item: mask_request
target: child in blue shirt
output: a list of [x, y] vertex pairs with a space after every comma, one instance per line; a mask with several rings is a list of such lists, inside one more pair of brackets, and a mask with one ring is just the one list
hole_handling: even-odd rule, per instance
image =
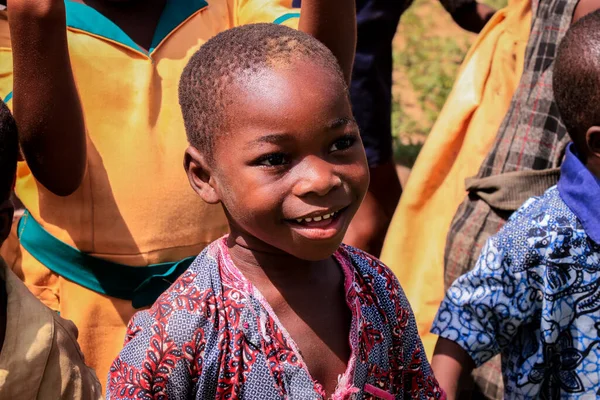
[[567, 149], [558, 185], [549, 189], [542, 197], [529, 199], [511, 218], [504, 228], [487, 242], [483, 249], [475, 269], [460, 277], [448, 291], [433, 326], [432, 332], [440, 335], [433, 359], [433, 367], [450, 400], [458, 394], [460, 377], [500, 352], [506, 399], [561, 398], [597, 398], [600, 388], [600, 215], [598, 206], [600, 197], [600, 114], [597, 109], [600, 99], [600, 12], [594, 12], [575, 23], [562, 40], [554, 66], [553, 90], [560, 113], [573, 142]]

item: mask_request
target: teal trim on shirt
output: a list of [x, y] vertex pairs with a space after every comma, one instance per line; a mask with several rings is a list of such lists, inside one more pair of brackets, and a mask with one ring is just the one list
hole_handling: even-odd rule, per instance
[[13, 92], [11, 91], [3, 100], [3, 101], [5, 104], [9, 102], [13, 97]]
[[[113, 41], [119, 43], [136, 51], [148, 54], [147, 52], [134, 42], [122, 29], [109, 19], [91, 7], [81, 3], [77, 3], [71, 0], [65, 0], [67, 25], [69, 27], [87, 32]], [[208, 3], [204, 0], [168, 0], [157, 26], [150, 49], [150, 53], [172, 32], [189, 17], [198, 11], [208, 6]]]
[[196, 257], [190, 257], [177, 261], [150, 265], [143, 267], [134, 267], [113, 262], [98, 258], [82, 252], [58, 239], [45, 230], [26, 210], [18, 225], [17, 232], [21, 245], [37, 260], [50, 270], [67, 279], [100, 294], [131, 301], [134, 308], [140, 308], [150, 306], [191, 264]]
[[76, 3], [70, 0], [65, 0], [67, 26], [72, 28], [81, 30], [116, 42], [140, 52], [144, 52], [125, 32], [109, 19], [91, 7], [81, 3]]
[[272, 22], [275, 24], [281, 24], [291, 19], [295, 18], [299, 18], [301, 14], [298, 12], [294, 13], [288, 13], [283, 15], [279, 17]]
[[172, 32], [186, 20], [196, 12], [208, 6], [208, 3], [204, 0], [169, 0], [166, 5], [158, 24], [152, 42], [150, 53]]

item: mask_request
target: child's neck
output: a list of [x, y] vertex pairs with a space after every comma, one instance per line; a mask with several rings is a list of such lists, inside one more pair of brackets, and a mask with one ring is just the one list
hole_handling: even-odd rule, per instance
[[133, 0], [125, 2], [115, 2], [103, 0], [73, 0], [76, 2], [86, 4], [105, 16], [118, 26], [137, 44], [143, 49], [148, 50], [151, 46], [155, 31], [167, 1], [168, 0]]
[[285, 253], [263, 249], [255, 250], [242, 241], [238, 242], [231, 235], [228, 243], [231, 259], [246, 278], [257, 288], [298, 347], [312, 377], [322, 384], [325, 391], [329, 394], [334, 392], [340, 375], [346, 371], [351, 353], [349, 335], [352, 315], [347, 303], [344, 287], [345, 275], [342, 269], [333, 256], [321, 261], [310, 261], [302, 260]]
[[588, 157], [585, 161], [585, 165], [588, 170], [598, 179], [600, 179], [600, 160], [594, 157]]
[[258, 286], [267, 282], [275, 286], [284, 288], [287, 286], [300, 286], [314, 284], [316, 280], [326, 279], [328, 270], [335, 269], [335, 274], [339, 273], [339, 267], [332, 257], [319, 261], [309, 261], [298, 258], [286, 253], [279, 253], [253, 249], [241, 240], [241, 242], [230, 236], [228, 243], [230, 256], [238, 269], [254, 284]]

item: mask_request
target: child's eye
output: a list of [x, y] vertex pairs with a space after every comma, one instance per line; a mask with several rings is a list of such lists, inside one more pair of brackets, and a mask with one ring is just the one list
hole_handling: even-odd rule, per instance
[[256, 163], [257, 165], [268, 166], [280, 166], [286, 164], [288, 161], [286, 155], [279, 153], [274, 153], [272, 154], [266, 155], [258, 159]]
[[334, 142], [330, 149], [330, 152], [333, 152], [347, 149], [353, 145], [356, 141], [356, 137], [347, 135], [339, 139]]

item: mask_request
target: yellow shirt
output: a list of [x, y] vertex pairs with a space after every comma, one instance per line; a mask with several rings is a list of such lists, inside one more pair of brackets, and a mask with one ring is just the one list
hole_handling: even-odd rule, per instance
[[[227, 231], [226, 219], [220, 206], [207, 205], [191, 190], [182, 166], [187, 141], [178, 100], [178, 86], [180, 75], [190, 57], [210, 38], [222, 31], [238, 25], [261, 22], [274, 22], [297, 27], [300, 10], [291, 8], [291, 0], [169, 0], [160, 20], [149, 52], [142, 50], [119, 27], [89, 6], [66, 0], [67, 33], [71, 63], [83, 110], [87, 132], [87, 168], [81, 188], [68, 197], [59, 197], [49, 192], [36, 181], [25, 162], [19, 163], [15, 191], [29, 212], [48, 232], [62, 241], [96, 257], [132, 266], [140, 266], [178, 260], [198, 254], [204, 247]], [[1, 250], [8, 265], [44, 303], [75, 323], [80, 331], [79, 342], [89, 363], [98, 373], [103, 384], [110, 364], [122, 347], [126, 324], [135, 311], [130, 302], [100, 295], [54, 274], [32, 257], [18, 242], [16, 226]], [[12, 75], [12, 59], [5, 12], [0, 12], [0, 95], [11, 107]]]
[[[191, 190], [182, 166], [183, 155], [187, 142], [178, 101], [178, 86], [180, 74], [190, 57], [207, 40], [219, 32], [240, 24], [280, 21], [289, 24], [297, 23], [298, 13], [286, 6], [292, 0], [215, 0], [208, 3], [203, 0], [169, 0], [159, 23], [150, 53], [142, 50], [118, 27], [92, 8], [80, 3], [66, 2], [70, 58], [83, 109], [88, 136], [88, 166], [82, 186], [72, 196], [62, 197], [53, 195], [38, 184], [25, 163], [19, 165], [16, 192], [34, 218], [55, 237], [91, 255], [129, 265], [144, 265], [176, 260], [196, 254], [206, 245], [226, 232], [226, 222], [220, 206], [207, 205]], [[12, 88], [10, 49], [0, 44], [0, 96], [5, 99]]]
[[0, 399], [50, 399], [55, 400], [62, 399], [77, 400], [101, 398], [101, 386], [93, 370], [86, 366], [77, 342], [77, 330], [73, 323], [63, 319], [44, 305], [30, 293], [24, 285], [6, 266], [0, 258], [0, 277], [5, 281], [7, 293], [7, 323], [5, 340], [0, 355]]

